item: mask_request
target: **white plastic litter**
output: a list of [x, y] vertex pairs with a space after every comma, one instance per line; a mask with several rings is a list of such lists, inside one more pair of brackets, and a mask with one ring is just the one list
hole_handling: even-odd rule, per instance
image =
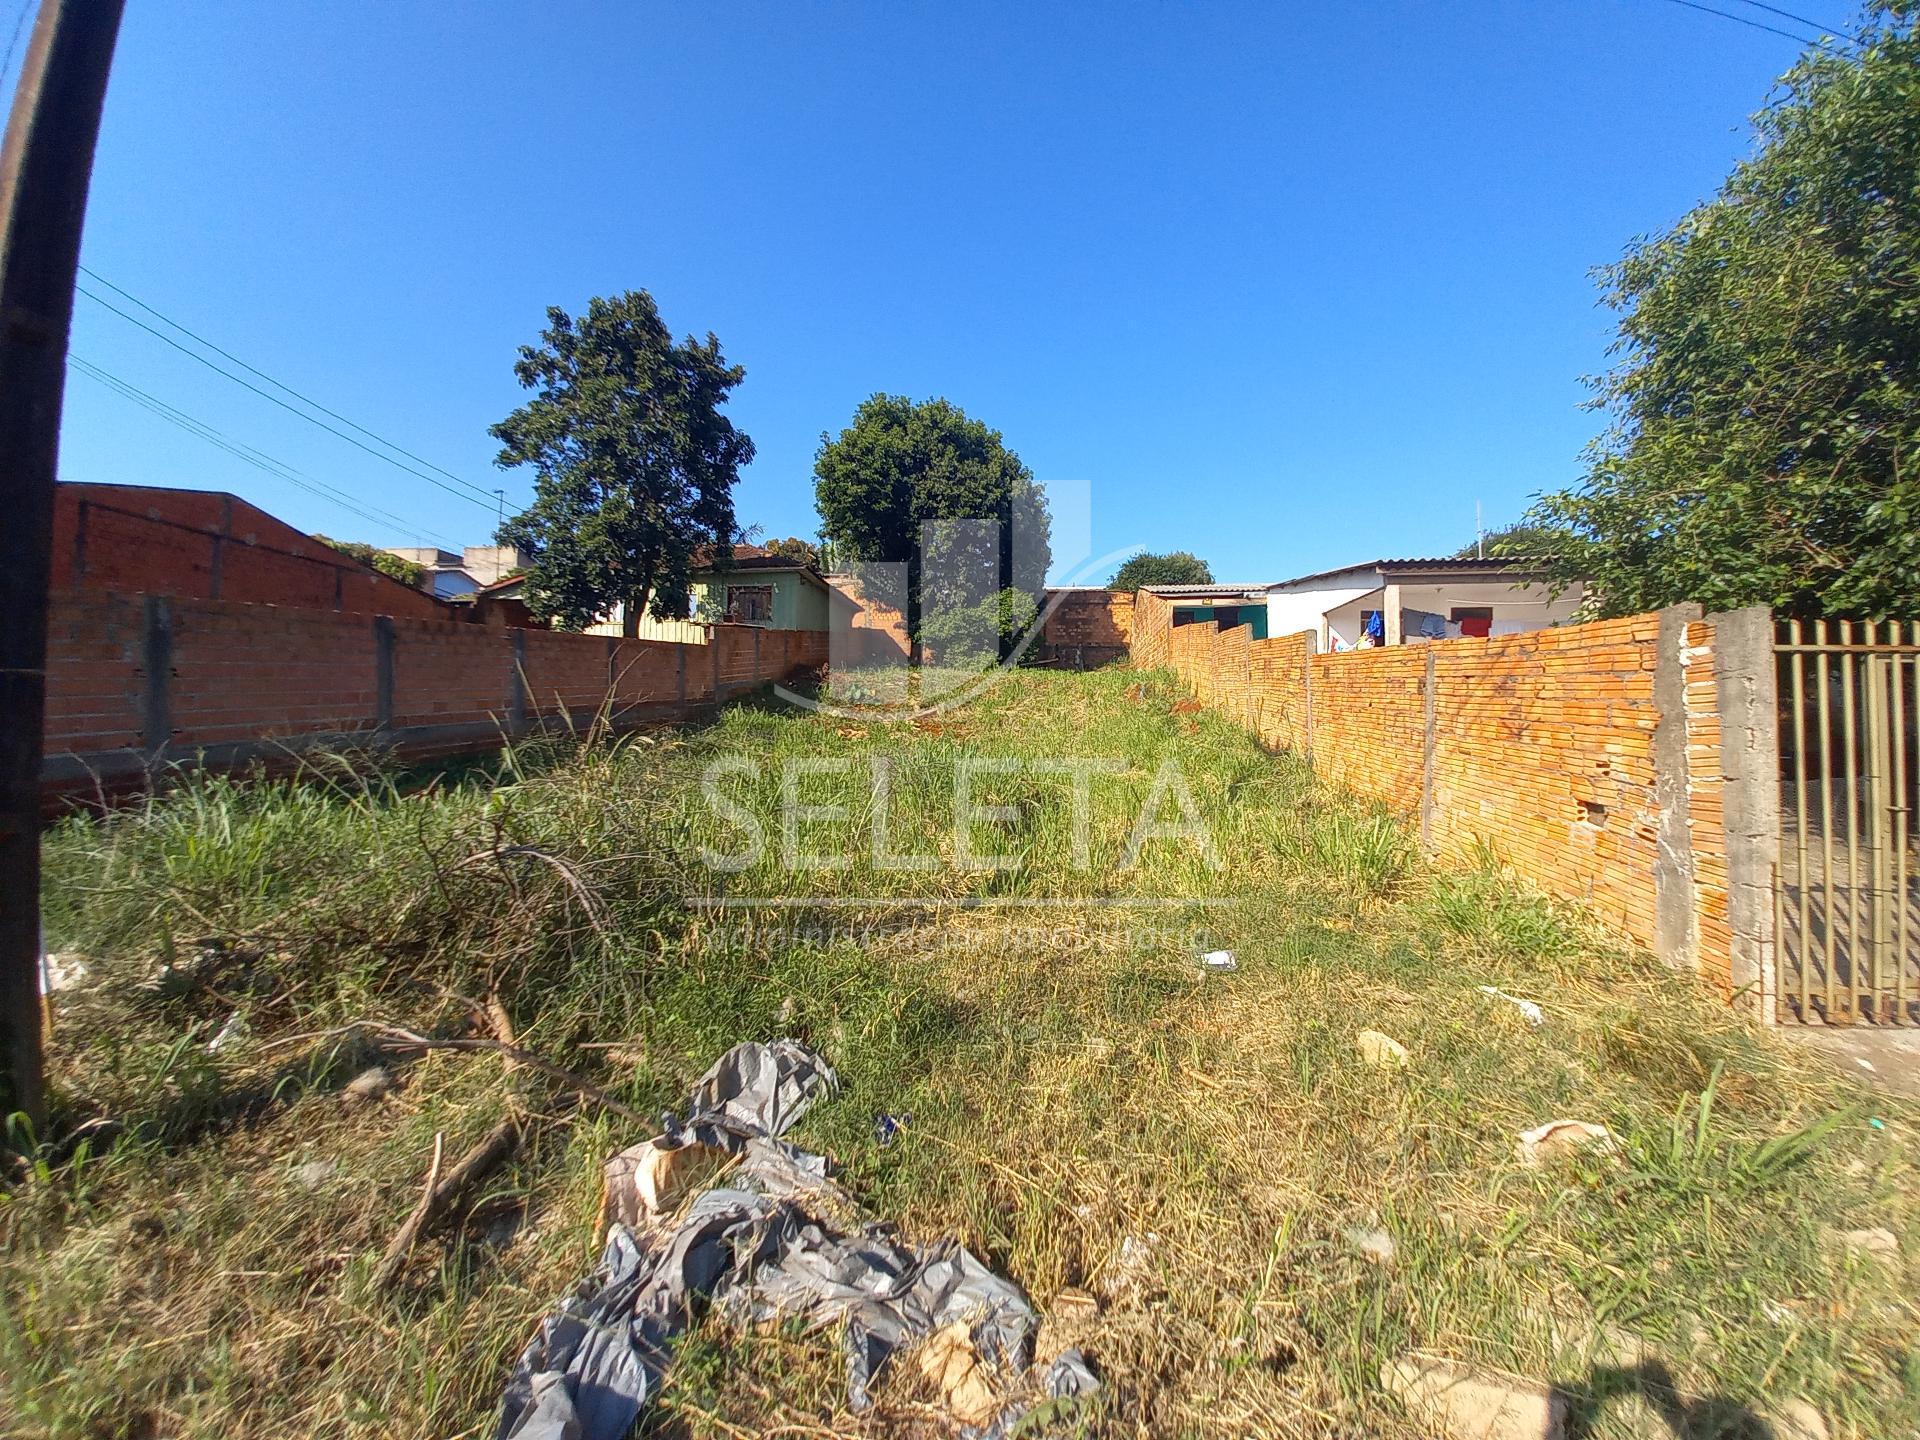
[[219, 1053], [244, 1047], [252, 1038], [252, 1030], [244, 1015], [238, 1011], [234, 1011], [215, 1036], [206, 1043], [208, 1052]]
[[1537, 1027], [1543, 1023], [1545, 1018], [1542, 1008], [1533, 1001], [1514, 996], [1490, 985], [1482, 985], [1477, 988], [1481, 993], [1503, 1001], [1517, 1008], [1526, 1019], [1530, 1026]]
[[1237, 962], [1232, 950], [1215, 950], [1202, 953], [1201, 960], [1204, 969], [1227, 972], [1238, 970]]

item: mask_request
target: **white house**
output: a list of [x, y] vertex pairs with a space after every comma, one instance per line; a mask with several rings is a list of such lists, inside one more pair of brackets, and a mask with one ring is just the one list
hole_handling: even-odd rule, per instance
[[528, 557], [514, 546], [468, 546], [458, 553], [436, 547], [388, 547], [387, 552], [421, 566], [424, 572], [420, 587], [439, 598], [448, 599], [474, 594], [481, 589], [493, 585], [526, 565]]
[[1322, 652], [1471, 635], [1503, 635], [1544, 628], [1573, 620], [1585, 593], [1578, 581], [1553, 592], [1545, 562], [1519, 558], [1380, 559], [1266, 586], [1267, 633], [1275, 637], [1306, 631], [1314, 632]]

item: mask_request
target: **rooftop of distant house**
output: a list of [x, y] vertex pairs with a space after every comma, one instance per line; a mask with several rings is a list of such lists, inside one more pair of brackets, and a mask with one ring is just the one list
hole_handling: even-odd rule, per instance
[[[818, 566], [808, 561], [772, 551], [765, 547], [742, 543], [731, 546], [731, 561], [723, 568], [729, 571], [754, 570], [783, 570], [806, 571], [816, 575], [821, 573]], [[696, 571], [716, 568], [712, 547], [704, 546], [696, 549], [693, 555], [693, 567]]]

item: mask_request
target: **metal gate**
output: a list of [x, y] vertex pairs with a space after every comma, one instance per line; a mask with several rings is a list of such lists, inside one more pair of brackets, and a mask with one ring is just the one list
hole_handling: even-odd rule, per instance
[[1779, 670], [1782, 830], [1775, 899], [1780, 978], [1779, 1019], [1829, 1023], [1920, 1024], [1920, 856], [1916, 856], [1916, 786], [1920, 784], [1920, 755], [1916, 755], [1916, 718], [1920, 716], [1920, 622], [1788, 620], [1778, 622], [1775, 649]]

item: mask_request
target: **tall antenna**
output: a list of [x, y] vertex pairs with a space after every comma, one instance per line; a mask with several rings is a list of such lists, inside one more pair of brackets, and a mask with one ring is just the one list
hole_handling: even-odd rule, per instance
[[1475, 506], [1476, 550], [1476, 559], [1484, 559], [1484, 530], [1482, 522], [1482, 508], [1480, 499], [1476, 499]]
[[[504, 489], [495, 489], [493, 492], [496, 497], [497, 529], [504, 525]], [[498, 537], [496, 532], [496, 543]]]

